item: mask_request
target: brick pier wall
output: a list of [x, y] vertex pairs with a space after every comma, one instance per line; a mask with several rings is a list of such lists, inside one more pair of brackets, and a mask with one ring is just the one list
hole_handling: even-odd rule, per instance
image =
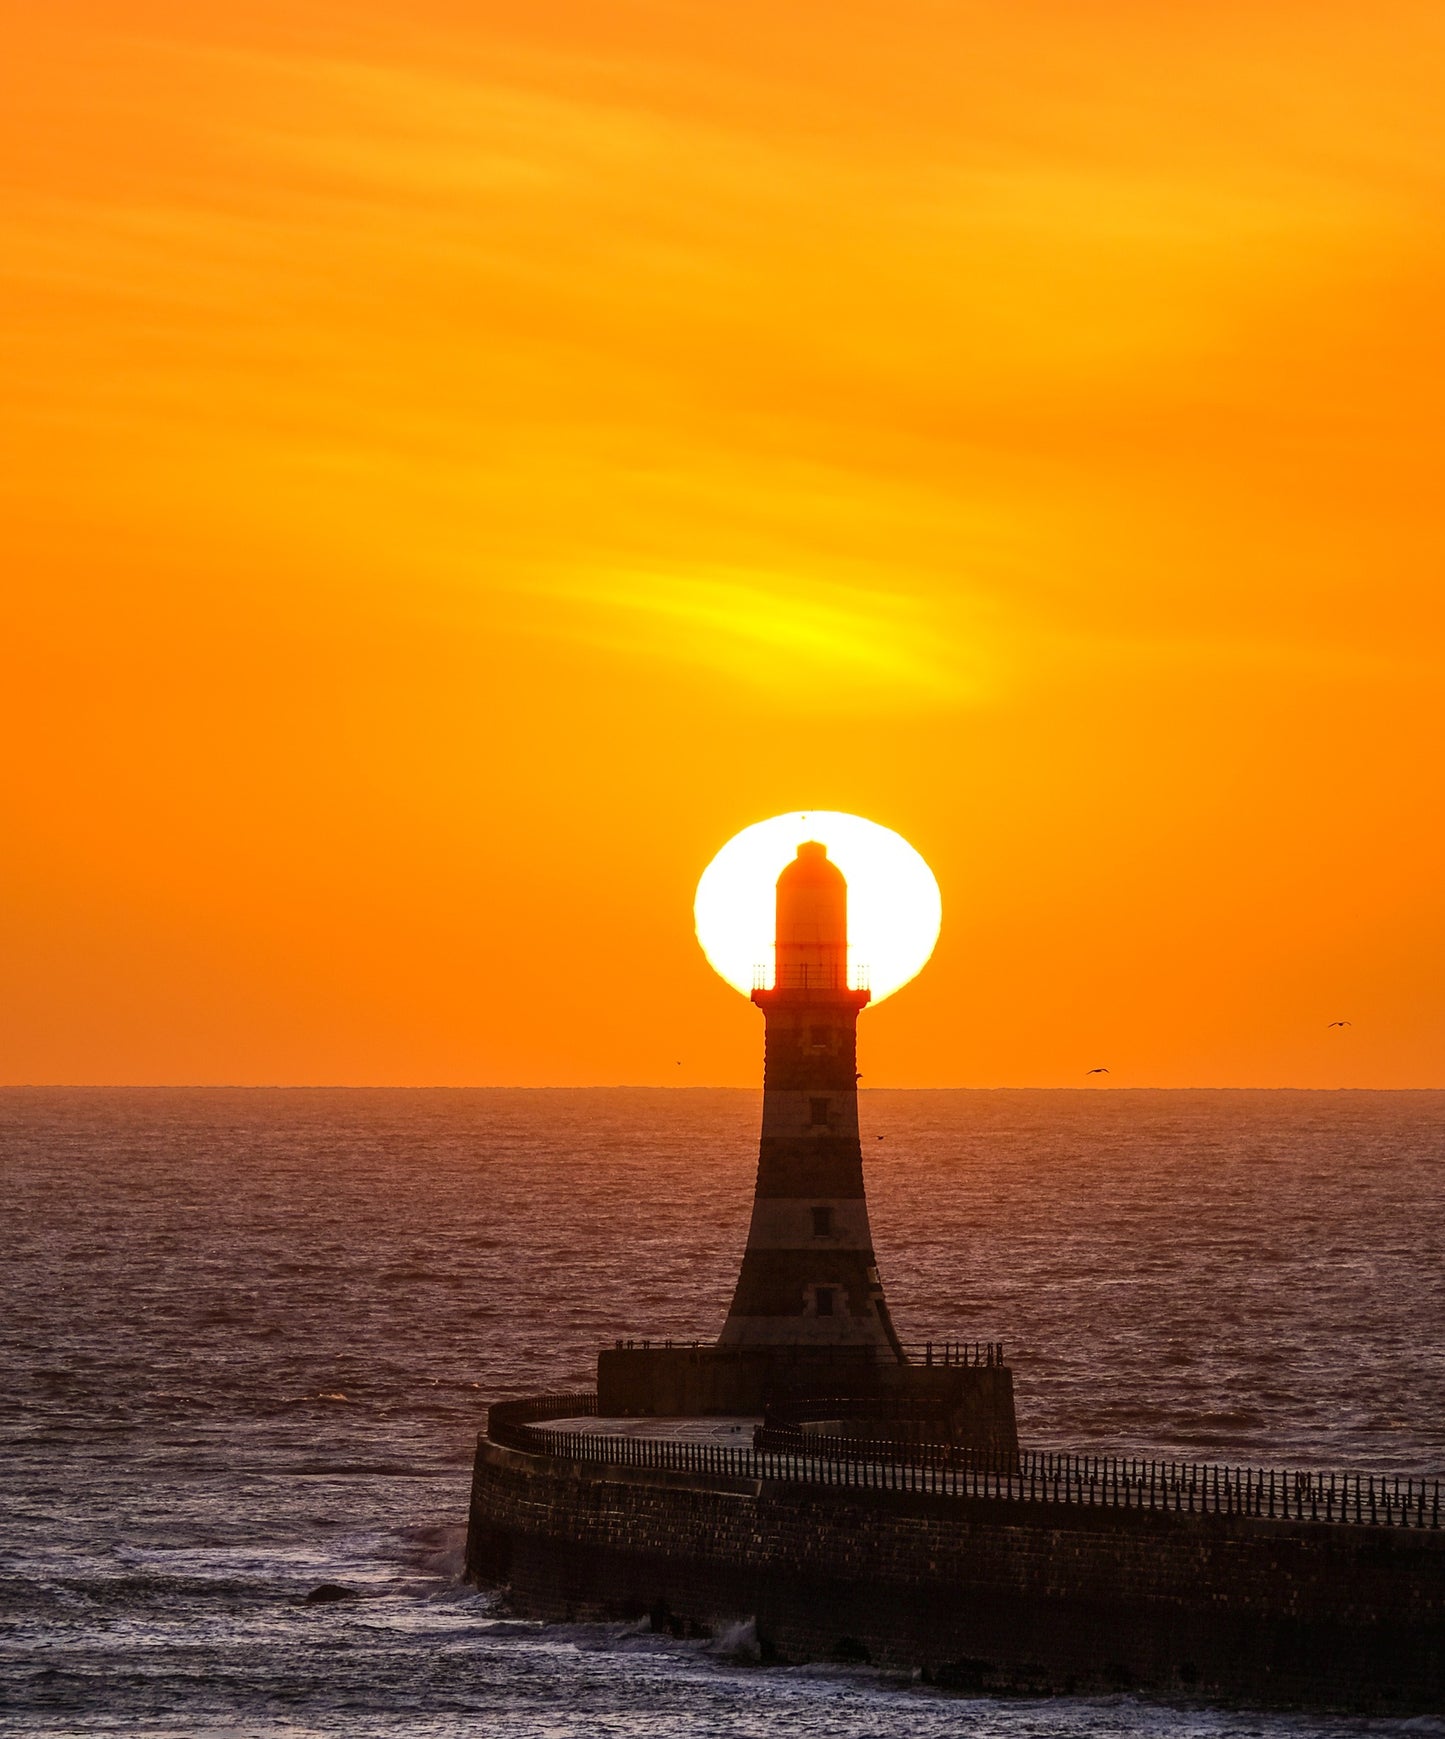
[[783, 1659], [861, 1659], [924, 1672], [957, 1689], [1079, 1693], [1118, 1689], [1233, 1702], [1393, 1713], [1445, 1712], [1445, 1533], [939, 1496], [607, 1466], [523, 1454], [481, 1439], [474, 1469], [467, 1571], [476, 1582], [507, 1582], [518, 1613], [552, 1619], [652, 1618], [688, 1634], [754, 1618], [761, 1646]]

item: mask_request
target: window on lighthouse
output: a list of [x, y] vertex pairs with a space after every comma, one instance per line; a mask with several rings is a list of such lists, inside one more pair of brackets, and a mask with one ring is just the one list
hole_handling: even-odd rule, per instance
[[833, 1232], [832, 1210], [831, 1206], [815, 1206], [811, 1209], [813, 1237], [827, 1237]]
[[835, 1289], [830, 1287], [820, 1286], [815, 1290], [815, 1307], [817, 1316], [830, 1316], [834, 1314]]
[[810, 1127], [826, 1126], [829, 1119], [829, 1100], [825, 1097], [815, 1097], [810, 1099]]

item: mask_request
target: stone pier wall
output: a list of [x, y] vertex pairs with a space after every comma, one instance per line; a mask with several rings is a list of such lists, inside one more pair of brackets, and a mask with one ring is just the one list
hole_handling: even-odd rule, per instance
[[481, 1440], [475, 1465], [467, 1569], [476, 1582], [508, 1582], [517, 1612], [549, 1619], [631, 1618], [646, 1615], [686, 1635], [753, 1618], [762, 1648], [782, 1659], [841, 1658], [922, 1670], [941, 1684], [961, 1689], [1080, 1693], [1130, 1688], [1147, 1694], [1261, 1704], [1396, 1713], [1445, 1712], [1445, 1533], [916, 1494], [609, 1466], [521, 1453]]

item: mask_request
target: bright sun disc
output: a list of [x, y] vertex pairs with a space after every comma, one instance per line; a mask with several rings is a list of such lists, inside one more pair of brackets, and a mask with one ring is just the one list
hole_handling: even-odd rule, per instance
[[801, 843], [821, 840], [848, 883], [850, 981], [870, 987], [874, 1003], [887, 997], [915, 976], [927, 962], [936, 944], [941, 922], [941, 898], [938, 884], [923, 857], [896, 832], [860, 817], [842, 812], [812, 811], [779, 815], [743, 829], [719, 851], [700, 878], [694, 904], [696, 935], [709, 962], [719, 975], [744, 995], [751, 995], [757, 969], [763, 968], [771, 982], [774, 949], [775, 883]]

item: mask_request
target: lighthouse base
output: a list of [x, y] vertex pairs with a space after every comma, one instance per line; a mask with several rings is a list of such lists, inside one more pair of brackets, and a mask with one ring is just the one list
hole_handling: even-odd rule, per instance
[[1001, 1363], [966, 1365], [903, 1364], [876, 1359], [870, 1349], [707, 1345], [701, 1346], [621, 1346], [601, 1351], [598, 1361], [598, 1411], [606, 1417], [770, 1416], [783, 1409], [787, 1423], [805, 1427], [814, 1419], [851, 1436], [898, 1437], [900, 1421], [915, 1421], [920, 1428], [908, 1434], [1002, 1458], [1018, 1455], [1018, 1444], [1011, 1371]]

